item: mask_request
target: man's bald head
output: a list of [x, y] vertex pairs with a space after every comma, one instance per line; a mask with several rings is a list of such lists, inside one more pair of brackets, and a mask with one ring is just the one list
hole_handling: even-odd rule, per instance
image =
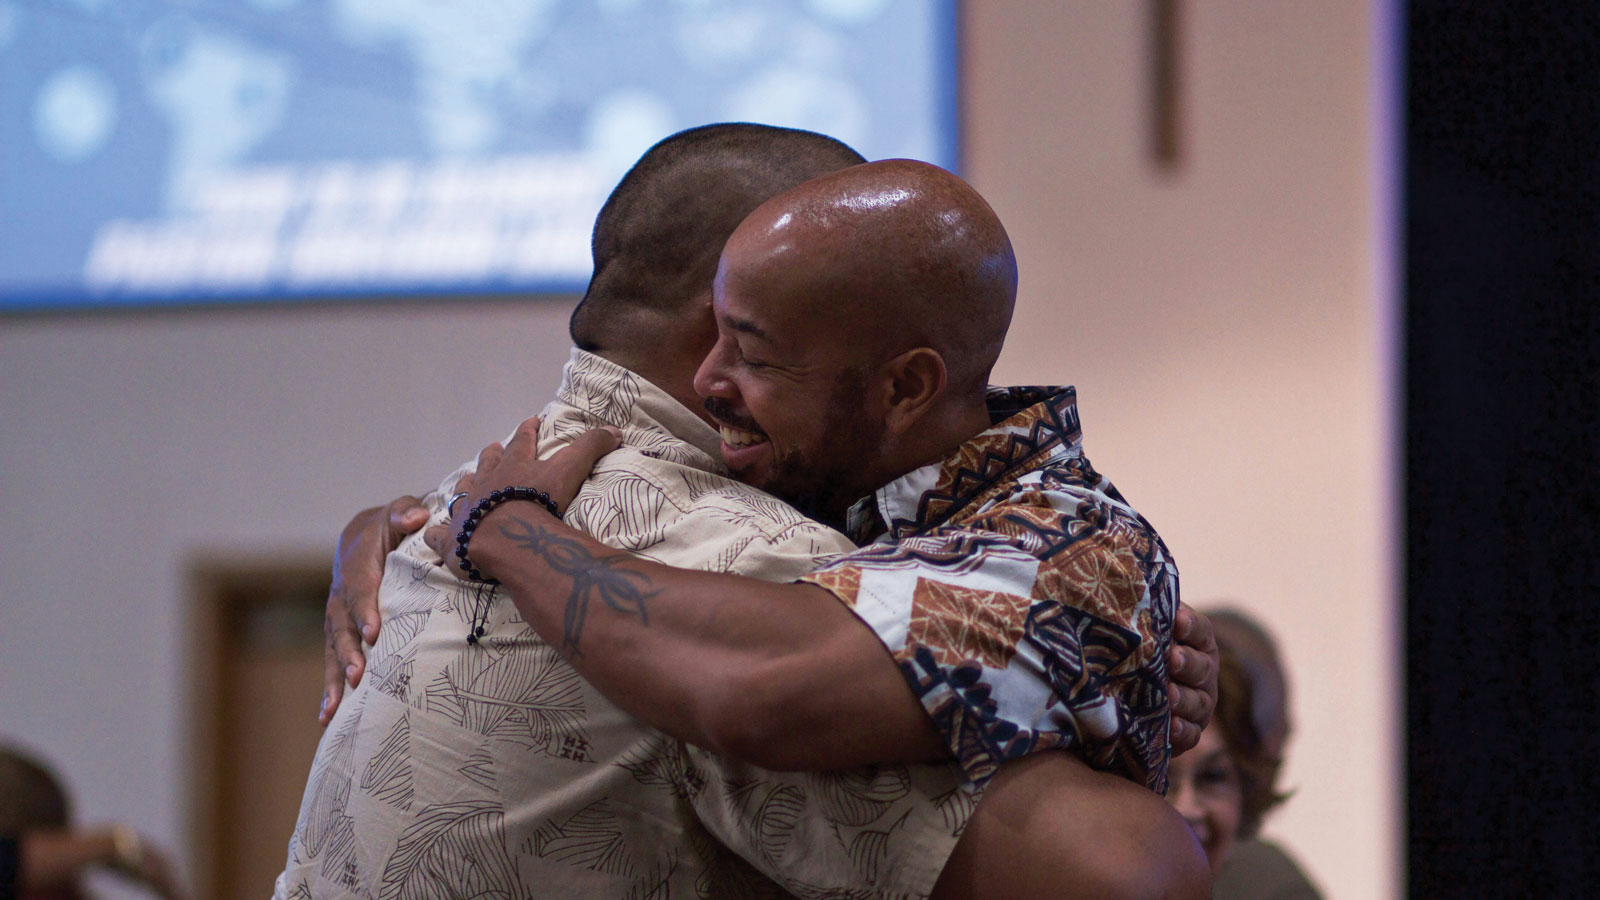
[[790, 310], [805, 317], [829, 319], [854, 340], [868, 335], [881, 344], [876, 353], [884, 358], [913, 347], [926, 346], [943, 356], [952, 390], [964, 398], [980, 397], [1010, 322], [1017, 284], [1016, 261], [1008, 236], [990, 205], [965, 182], [939, 167], [911, 160], [888, 160], [860, 165], [817, 177], [760, 205], [730, 237], [721, 277], [727, 277], [731, 259], [744, 269], [740, 276], [769, 277], [781, 295], [806, 308]]
[[736, 229], [724, 248], [712, 294], [718, 338], [695, 377], [695, 388], [724, 432], [723, 459], [733, 473], [828, 523], [843, 523], [846, 508], [873, 489], [947, 453], [991, 425], [984, 388], [1008, 326], [1015, 295], [1017, 270], [1009, 239], [993, 211], [971, 187], [944, 170], [921, 162], [893, 160], [866, 164], [818, 177], [761, 205]]
[[628, 348], [655, 331], [662, 321], [688, 312], [708, 295], [722, 244], [741, 220], [762, 202], [813, 177], [862, 162], [864, 158], [840, 141], [809, 131], [744, 123], [727, 123], [689, 129], [662, 140], [646, 152], [616, 187], [597, 217], [592, 237], [594, 272], [586, 294], [570, 320], [573, 342], [584, 349], [601, 352]]

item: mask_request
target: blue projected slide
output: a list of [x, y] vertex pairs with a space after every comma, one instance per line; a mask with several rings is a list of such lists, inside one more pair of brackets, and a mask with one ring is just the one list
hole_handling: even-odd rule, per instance
[[626, 169], [651, 143], [677, 130], [707, 122], [741, 120], [809, 128], [836, 136], [873, 158], [904, 156], [955, 166], [954, 0], [154, 0], [0, 0], [0, 309], [464, 291], [578, 290], [589, 276], [588, 234], [601, 202]]

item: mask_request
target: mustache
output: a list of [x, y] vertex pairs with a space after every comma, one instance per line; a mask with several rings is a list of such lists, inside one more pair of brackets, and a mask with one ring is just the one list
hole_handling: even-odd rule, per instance
[[715, 397], [704, 398], [704, 407], [712, 417], [725, 424], [746, 431], [764, 433], [754, 420], [745, 415], [736, 412], [728, 401]]

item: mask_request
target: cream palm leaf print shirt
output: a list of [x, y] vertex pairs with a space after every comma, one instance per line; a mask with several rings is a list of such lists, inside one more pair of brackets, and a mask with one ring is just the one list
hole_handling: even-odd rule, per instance
[[[522, 620], [507, 597], [488, 598], [441, 567], [418, 533], [388, 557], [380, 598], [382, 628], [360, 688], [349, 692], [319, 745], [276, 898], [430, 898], [756, 898], [768, 896], [859, 898], [925, 897], [930, 890], [976, 801], [955, 765], [877, 766], [836, 773], [774, 773], [735, 764], [646, 727], [604, 699]], [[605, 543], [671, 565], [788, 581], [854, 545], [779, 501], [720, 475], [716, 433], [693, 413], [642, 378], [595, 355], [574, 349], [555, 402], [545, 409], [540, 448], [551, 452], [588, 428], [611, 423], [624, 431], [624, 446], [603, 458], [564, 519]], [[458, 472], [426, 499], [434, 523], [441, 522]], [[474, 646], [465, 641], [475, 604], [487, 603], [487, 634]]]

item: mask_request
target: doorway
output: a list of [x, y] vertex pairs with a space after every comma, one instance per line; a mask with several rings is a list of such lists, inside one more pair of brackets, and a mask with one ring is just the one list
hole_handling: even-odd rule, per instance
[[330, 580], [331, 559], [298, 558], [252, 562], [214, 561], [197, 564], [192, 571], [194, 624], [190, 646], [197, 680], [191, 687], [193, 734], [191, 843], [196, 895], [229, 900], [270, 896], [276, 875], [282, 870], [310, 767], [322, 730], [315, 719], [322, 683], [323, 618]]

